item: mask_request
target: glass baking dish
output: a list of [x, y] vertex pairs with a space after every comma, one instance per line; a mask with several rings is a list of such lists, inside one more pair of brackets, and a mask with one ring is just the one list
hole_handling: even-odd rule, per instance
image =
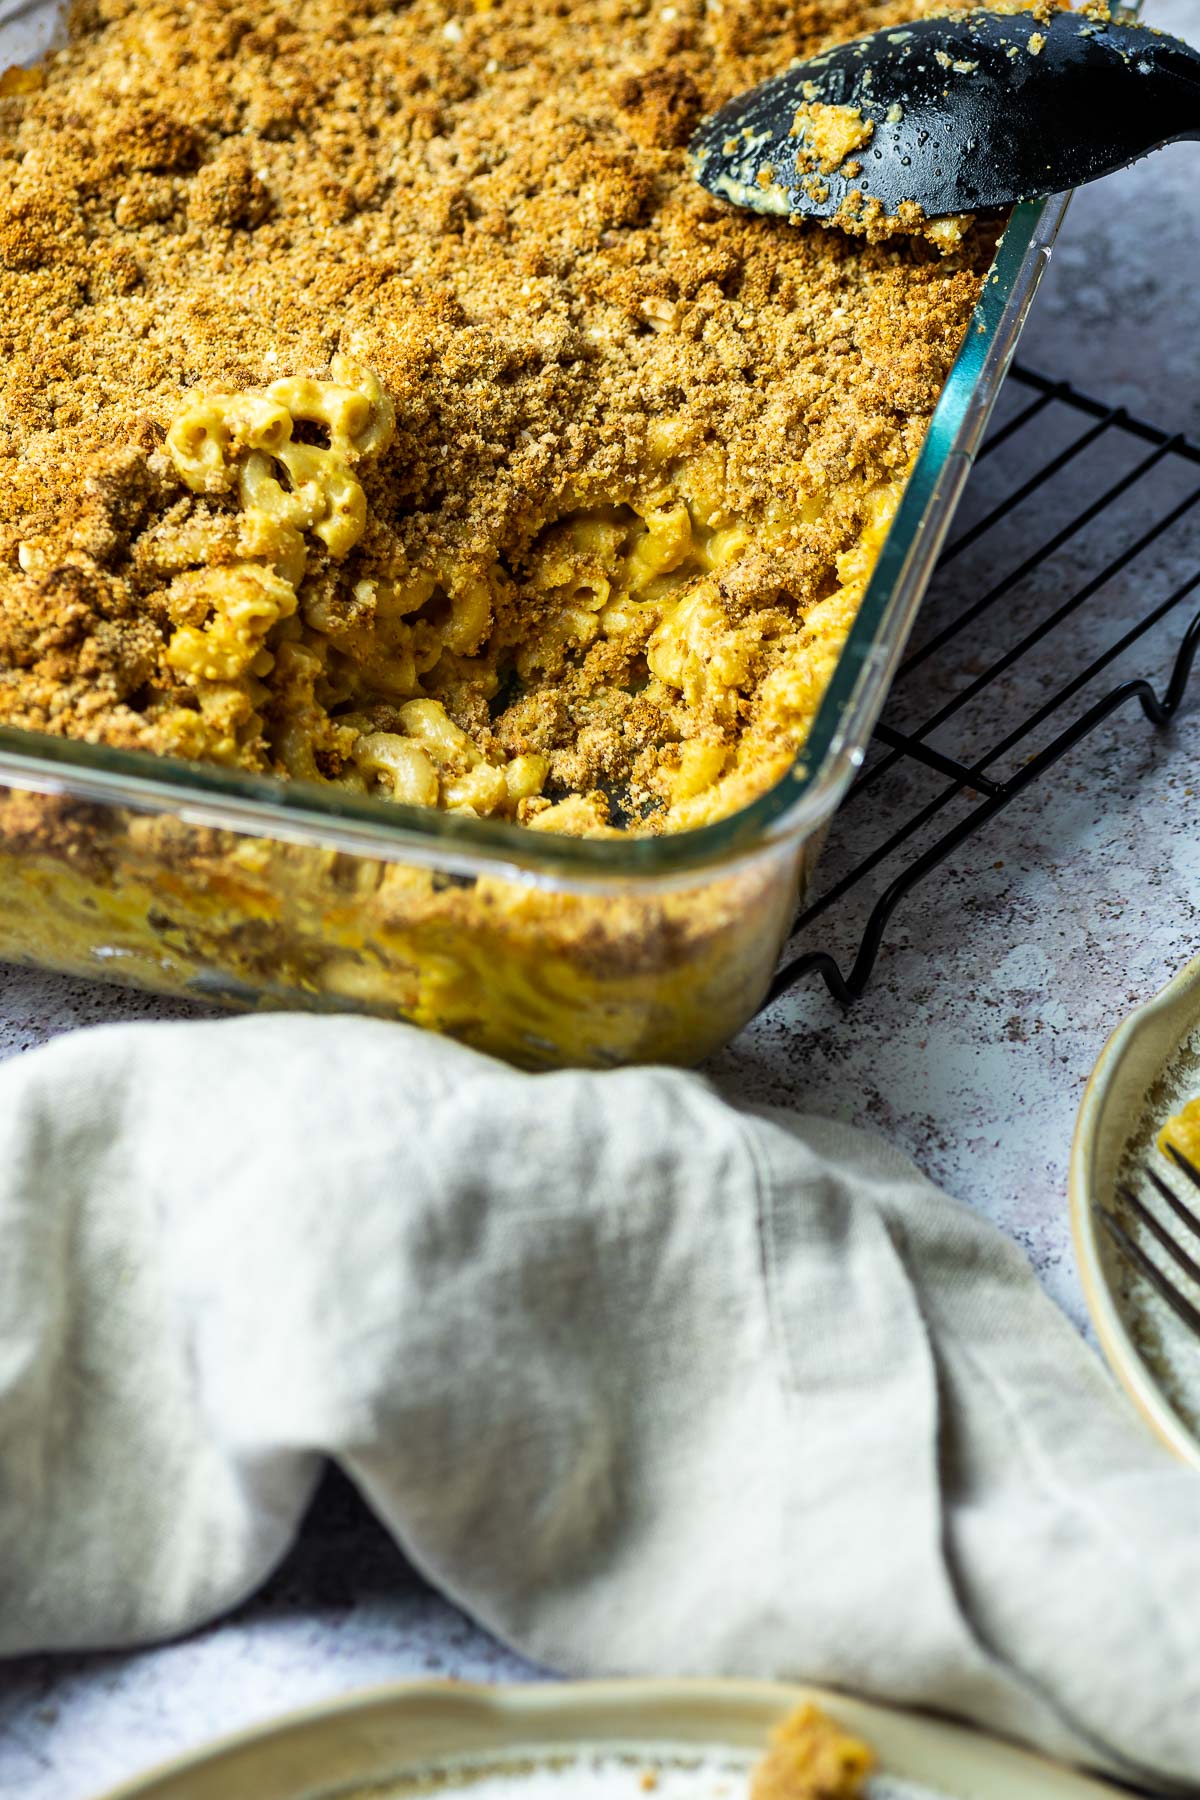
[[[311, 787], [0, 727], [0, 958], [238, 1006], [354, 1010], [411, 1020], [528, 1066], [698, 1060], [735, 1034], [761, 1002], [834, 811], [863, 754], [1065, 211], [1065, 197], [1015, 209], [807, 743], [785, 778], [735, 815], [698, 829], [659, 838], [573, 839]], [[42, 49], [54, 9], [39, 7], [0, 23], [0, 64], [28, 60]]]

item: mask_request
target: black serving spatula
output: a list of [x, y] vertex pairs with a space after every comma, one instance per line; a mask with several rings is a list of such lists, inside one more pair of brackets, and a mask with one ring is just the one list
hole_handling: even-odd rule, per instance
[[[1200, 54], [1174, 38], [1137, 24], [1108, 22], [1061, 10], [1040, 21], [1034, 14], [982, 11], [885, 29], [796, 65], [726, 104], [699, 127], [689, 146], [695, 175], [706, 190], [759, 212], [833, 219], [857, 190], [890, 217], [908, 200], [930, 218], [1000, 207], [1062, 191], [1112, 172], [1171, 141], [1200, 137]], [[853, 146], [838, 167], [827, 167], [846, 123]], [[825, 107], [861, 109], [860, 132], [851, 115], [823, 113]]]

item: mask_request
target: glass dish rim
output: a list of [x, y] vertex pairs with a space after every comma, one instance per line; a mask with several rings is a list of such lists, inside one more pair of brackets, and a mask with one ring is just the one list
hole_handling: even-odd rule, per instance
[[351, 795], [332, 788], [0, 726], [0, 785], [175, 815], [192, 823], [395, 861], [504, 873], [557, 886], [604, 887], [616, 881], [660, 882], [750, 859], [771, 845], [812, 833], [832, 814], [863, 753], [1013, 351], [1069, 195], [1017, 205], [1007, 223], [884, 544], [806, 741], [788, 770], [769, 789], [732, 814], [707, 825], [660, 836], [583, 839], [533, 832], [527, 828]]

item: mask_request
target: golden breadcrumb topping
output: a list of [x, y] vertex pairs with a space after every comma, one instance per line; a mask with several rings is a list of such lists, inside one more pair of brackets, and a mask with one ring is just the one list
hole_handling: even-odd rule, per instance
[[[934, 10], [916, 0], [429, 0], [80, 0], [66, 48], [0, 82], [0, 722], [124, 747], [197, 757], [566, 830], [677, 829], [729, 811], [777, 777], [803, 739], [977, 297], [992, 241], [978, 232], [943, 257], [925, 242], [870, 243], [737, 211], [700, 190], [683, 151], [695, 123], [738, 91], [833, 42]], [[304, 484], [330, 444], [330, 406], [360, 420], [315, 489]], [[278, 443], [253, 438], [273, 405], [288, 415]], [[224, 458], [210, 482], [188, 468], [214, 444]]]

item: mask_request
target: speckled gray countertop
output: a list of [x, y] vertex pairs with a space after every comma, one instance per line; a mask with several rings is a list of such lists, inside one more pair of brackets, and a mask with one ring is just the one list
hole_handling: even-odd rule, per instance
[[[709, 1067], [728, 1095], [840, 1113], [872, 1122], [954, 1194], [978, 1207], [1025, 1246], [1051, 1293], [1084, 1324], [1065, 1215], [1065, 1168], [1075, 1112], [1086, 1075], [1113, 1023], [1200, 947], [1200, 857], [1192, 782], [1200, 749], [1200, 709], [1194, 704], [1168, 733], [1155, 734], [1138, 713], [1121, 714], [1072, 755], [1051, 785], [1033, 790], [961, 851], [896, 916], [867, 996], [845, 1013], [813, 981], [769, 1010]], [[279, 1710], [352, 1687], [415, 1673], [503, 1679], [533, 1672], [422, 1586], [347, 1484], [332, 1476], [321, 1490], [297, 1547], [264, 1591], [227, 1621], [186, 1641], [137, 1654], [35, 1659], [0, 1665], [0, 1792], [9, 1800], [79, 1800], [161, 1757]], [[1023, 361], [1200, 440], [1200, 169], [1195, 148], [1185, 145], [1076, 198], [1021, 349]], [[65, 979], [0, 969], [0, 1054], [17, 1054], [66, 1029], [116, 1018], [183, 1016], [190, 1010]], [[1098, 597], [1107, 636], [1147, 604], [1146, 583], [1162, 594], [1200, 569], [1200, 525], [1186, 525]], [[935, 602], [945, 612], [1025, 554], [1063, 499], [1047, 494], [956, 564]], [[1103, 522], [1035, 579], [1043, 600], [1088, 574], [1121, 524]], [[971, 728], [985, 734], [1040, 697], [1046, 673], [1028, 672], [999, 687]], [[880, 822], [849, 812], [834, 826], [829, 867], [853, 861]], [[1191, 609], [1187, 605], [1126, 671], [1161, 675]], [[1196, 34], [1196, 0], [1157, 0], [1149, 14], [1166, 28]], [[846, 958], [862, 913], [856, 902], [816, 940]], [[966, 505], [977, 515], [1012, 468], [983, 468]], [[1139, 489], [1129, 501], [1124, 524], [1153, 513], [1153, 493]], [[900, 692], [892, 716], [902, 720], [911, 698]]]

